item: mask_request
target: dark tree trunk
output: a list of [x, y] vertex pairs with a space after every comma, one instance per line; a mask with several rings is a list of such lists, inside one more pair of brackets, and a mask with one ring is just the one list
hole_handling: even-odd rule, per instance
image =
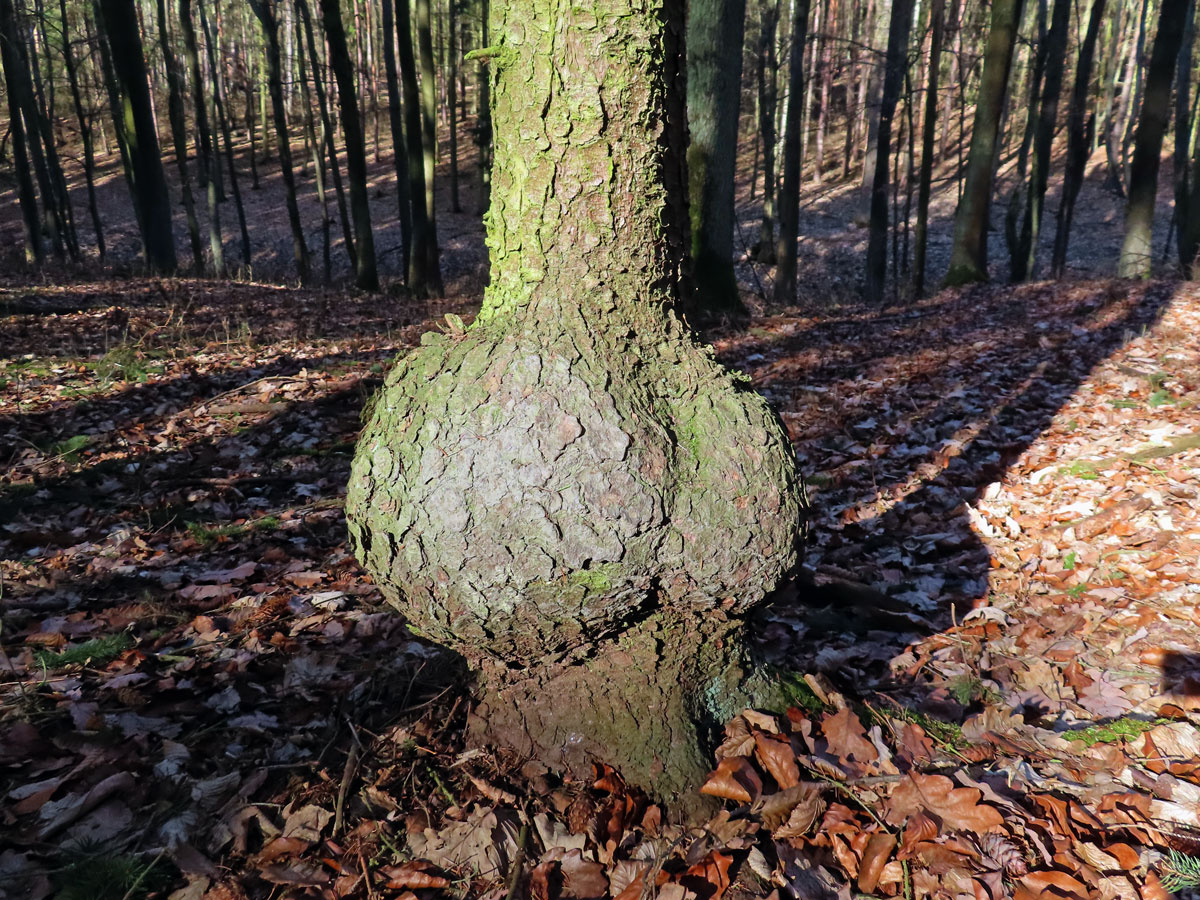
[[1172, 219], [1180, 264], [1185, 273], [1190, 269], [1194, 248], [1191, 257], [1185, 255], [1186, 225], [1189, 218], [1190, 197], [1189, 142], [1191, 135], [1190, 95], [1195, 28], [1195, 0], [1189, 0], [1183, 34], [1176, 67], [1173, 174], [1175, 206]]
[[909, 33], [912, 15], [912, 0], [894, 0], [892, 5], [884, 80], [877, 131], [875, 168], [870, 210], [869, 236], [866, 263], [865, 296], [868, 303], [880, 303], [884, 298], [887, 264], [887, 255], [890, 146], [893, 120], [906, 70]]
[[388, 98], [387, 108], [393, 148], [393, 161], [396, 180], [398, 211], [401, 234], [402, 266], [407, 281], [412, 243], [412, 216], [410, 186], [408, 179], [408, 159], [404, 140], [400, 88], [395, 48], [396, 40], [392, 0], [384, 0], [381, 6], [382, 14], [383, 48]]
[[695, 324], [726, 318], [743, 319], [749, 316], [738, 291], [733, 262], [735, 165], [737, 147], [746, 0], [690, 0], [687, 27], [687, 109], [690, 138], [687, 154], [691, 220], [691, 237], [695, 298], [685, 298], [684, 311]]
[[476, 67], [477, 114], [475, 130], [475, 139], [477, 151], [476, 188], [478, 211], [481, 215], [487, 212], [490, 199], [490, 183], [492, 158], [492, 131], [490, 107], [490, 78], [487, 61], [484, 57], [483, 51], [488, 47], [488, 28], [489, 4], [488, 0], [479, 0], [479, 5], [481, 20], [481, 45]]
[[1144, 99], [1138, 121], [1135, 148], [1130, 174], [1124, 238], [1118, 271], [1120, 277], [1149, 277], [1152, 258], [1153, 217], [1162, 143], [1170, 112], [1171, 87], [1184, 29], [1184, 21], [1190, 0], [1163, 0], [1160, 8], [1158, 29], [1154, 40], [1146, 82]]
[[105, 260], [106, 248], [95, 188], [95, 170], [94, 139], [90, 118], [84, 109], [77, 67], [71, 45], [68, 14], [65, 0], [59, 0], [63, 58], [72, 98], [72, 102], [79, 128], [84, 152], [84, 171], [89, 210], [100, 260]]
[[771, 264], [776, 262], [775, 229], [776, 199], [778, 194], [776, 174], [776, 131], [778, 62], [776, 48], [780, 0], [760, 0], [760, 31], [758, 45], [757, 85], [758, 91], [758, 121], [763, 147], [763, 213], [756, 256], [759, 262]]
[[918, 206], [914, 237], [914, 295], [919, 298], [924, 295], [927, 262], [928, 220], [933, 166], [937, 133], [937, 119], [939, 99], [940, 62], [944, 36], [944, 0], [932, 0], [930, 11], [931, 36], [929, 64], [922, 135], [922, 146], [920, 167], [918, 177]]
[[419, 62], [421, 75], [420, 92], [420, 115], [423, 153], [424, 183], [427, 217], [427, 239], [424, 248], [428, 257], [426, 265], [426, 284], [428, 292], [433, 296], [440, 297], [443, 293], [436, 222], [435, 178], [437, 155], [437, 92], [431, 28], [430, 0], [413, 0], [415, 12]]
[[408, 174], [412, 214], [412, 251], [410, 255], [407, 282], [410, 291], [418, 298], [441, 295], [441, 287], [435, 234], [430, 216], [429, 199], [426, 188], [422, 127], [421, 98], [418, 89], [409, 0], [395, 0], [396, 20], [400, 70], [404, 100], [405, 134], [408, 162]]
[[322, 121], [325, 142], [344, 241], [352, 268], [357, 269], [357, 255], [346, 202], [335, 138], [335, 128], [330, 112], [323, 80], [319, 73], [322, 69], [316, 45], [311, 16], [306, 0], [296, 0], [305, 33], [309, 57], [314, 74], [313, 83], [318, 102], [318, 107]]
[[[209, 26], [204, 3], [199, 4], [199, 17], [205, 37], [206, 55], [212, 85], [215, 125], [219, 129], [224, 146], [230, 183], [241, 236], [243, 263], [248, 272], [251, 265], [251, 247], [244, 205], [242, 199], [236, 167], [229, 120], [225, 111], [221, 78], [216, 61], [217, 51], [213, 33]], [[219, 195], [221, 180], [214, 178], [209, 190], [215, 190]], [[219, 161], [214, 167], [214, 172], [219, 176]], [[181, 0], [181, 6], [191, 0]]]
[[1016, 247], [1011, 259], [1010, 281], [1023, 281], [1035, 274], [1046, 190], [1052, 158], [1053, 137], [1058, 118], [1058, 110], [1061, 93], [1070, 20], [1071, 0], [1055, 0], [1046, 45], [1044, 74], [1035, 134], [1033, 140], [1028, 192]]
[[953, 241], [949, 271], [945, 279], [947, 286], [987, 280], [987, 232], [999, 128], [1023, 0], [993, 0], [991, 26], [986, 47], [983, 74], [979, 90], [963, 194], [955, 217]]
[[168, 87], [168, 112], [173, 144], [180, 181], [195, 271], [198, 275], [204, 271], [203, 248], [187, 164], [187, 133], [184, 112], [182, 74], [179, 70], [170, 41], [165, 0], [156, 0], [159, 24], [160, 44]]
[[3, 66], [12, 139], [13, 157], [19, 203], [23, 221], [27, 262], [40, 266], [45, 259], [37, 197], [28, 155], [26, 131], [23, 120], [23, 105], [21, 97], [27, 79], [21, 77], [20, 67], [25, 64], [19, 53], [20, 46], [12, 0], [0, 0], [0, 58]]
[[111, 50], [113, 69], [121, 93], [122, 107], [118, 111], [127, 123], [127, 132], [132, 138], [129, 148], [130, 162], [133, 177], [129, 186], [134, 205], [139, 211], [142, 241], [147, 263], [159, 272], [174, 272], [177, 264], [170, 203], [155, 126], [137, 14], [132, 0], [100, 0], [107, 37]]
[[287, 121], [287, 112], [283, 90], [282, 54], [279, 41], [279, 26], [275, 13], [274, 0], [250, 0], [253, 9], [262, 26], [266, 43], [266, 50], [268, 67], [267, 78], [272, 107], [280, 166], [285, 189], [287, 212], [293, 240], [293, 251], [299, 277], [302, 283], [307, 283], [311, 277], [311, 267], [308, 249], [298, 207], [292, 156]]
[[1082, 182], [1090, 145], [1086, 122], [1091, 74], [1096, 44], [1104, 18], [1106, 0], [1094, 0], [1086, 33], [1079, 52], [1067, 123], [1068, 143], [1062, 192], [1056, 222], [1056, 232], [1051, 267], [1052, 275], [1058, 279], [1064, 272], [1074, 207]]
[[779, 214], [779, 234], [776, 251], [775, 303], [792, 306], [796, 301], [797, 275], [797, 244], [799, 233], [799, 200], [802, 140], [801, 128], [804, 80], [804, 52], [808, 24], [809, 0], [795, 0], [792, 28], [792, 40], [789, 58], [788, 91], [780, 193], [778, 202]]
[[206, 194], [209, 228], [209, 241], [213, 273], [218, 277], [224, 274], [225, 269], [220, 210], [219, 186], [220, 182], [219, 163], [208, 118], [207, 101], [205, 96], [194, 23], [191, 8], [192, 0], [179, 0], [179, 16], [191, 86], [195, 122], [198, 135], [202, 181]]
[[337, 81], [342, 127], [345, 139], [350, 196], [355, 226], [355, 244], [356, 252], [355, 283], [362, 290], [377, 290], [379, 285], [367, 183], [367, 169], [364, 137], [354, 87], [353, 73], [341, 17], [339, 0], [320, 0], [331, 64]]
[[447, 0], [447, 13], [448, 17], [447, 42], [446, 102], [449, 130], [449, 164], [451, 211], [457, 213], [462, 211], [459, 194], [458, 146], [458, 115], [457, 100], [459, 53], [457, 41], [456, 0]]
[[[792, 449], [778, 420], [760, 397], [735, 384], [669, 311], [683, 280], [688, 228], [682, 160], [685, 132], [681, 0], [596, 0], [588, 5], [512, 0], [494, 7], [493, 32], [505, 55], [495, 74], [496, 166], [488, 236], [493, 274], [478, 319], [468, 331], [430, 336], [390, 374], [356, 452], [346, 506], [353, 547], [387, 595], [424, 632], [459, 651], [480, 674], [480, 704], [472, 721], [474, 739], [504, 742], [557, 768], [587, 776], [593, 759], [605, 759], [687, 813], [701, 797], [692, 792], [708, 771], [700, 735], [753, 697], [741, 678], [746, 664], [741, 619], [795, 562], [800, 505]], [[539, 152], [530, 153], [530, 128], [538, 134]]]

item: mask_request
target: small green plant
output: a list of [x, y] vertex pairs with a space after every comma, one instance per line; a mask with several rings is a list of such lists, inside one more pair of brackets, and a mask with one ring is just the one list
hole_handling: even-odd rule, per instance
[[1073, 550], [1066, 553], [1063, 558], [1063, 569], [1066, 571], [1072, 571], [1075, 569], [1077, 561], [1077, 552]]
[[1171, 849], [1167, 859], [1162, 863], [1160, 878], [1163, 889], [1168, 892], [1173, 893], [1200, 888], [1200, 858]]
[[277, 516], [265, 516], [239, 524], [209, 526], [196, 522], [189, 522], [185, 524], [190, 535], [203, 547], [210, 547], [224, 540], [232, 540], [243, 536], [254, 531], [270, 531], [277, 530], [280, 526], [281, 522]]
[[1148, 405], [1152, 408], [1156, 408], [1174, 403], [1174, 399], [1171, 393], [1164, 389], [1159, 389], [1152, 392], [1148, 399]]
[[1088, 591], [1088, 584], [1077, 584], [1068, 589], [1066, 593], [1070, 596], [1075, 599], [1079, 598]]
[[999, 699], [994, 690], [987, 686], [976, 674], [964, 674], [951, 679], [947, 684], [947, 688], [956, 701], [963, 706], [969, 706], [975, 702], [988, 703]]
[[1086, 728], [1063, 732], [1061, 736], [1068, 740], [1079, 741], [1090, 747], [1099, 743], [1115, 743], [1121, 741], [1131, 740], [1169, 720], [1163, 719], [1149, 720], [1125, 717], [1111, 722], [1093, 725]]
[[85, 448], [89, 445], [91, 438], [87, 435], [76, 435], [51, 445], [48, 452], [51, 457], [59, 458], [72, 463], [77, 460]]
[[795, 707], [811, 715], [824, 711], [828, 708], [801, 676], [792, 672], [781, 672], [778, 676], [784, 702], [789, 707]]
[[1139, 405], [1136, 400], [1128, 399], [1114, 399], [1109, 401], [1111, 406], [1117, 409], [1131, 409], [1135, 408]]
[[89, 846], [56, 873], [53, 879], [55, 887], [54, 900], [140, 900], [153, 893], [161, 892], [170, 886], [171, 878], [167, 865], [159, 858], [146, 862], [126, 854], [114, 854]]
[[102, 382], [109, 383], [120, 381], [133, 381], [144, 380], [147, 373], [145, 361], [142, 353], [131, 343], [122, 343], [108, 350], [100, 360], [93, 367]]
[[55, 669], [73, 665], [104, 664], [110, 661], [126, 650], [133, 646], [134, 640], [126, 632], [92, 639], [81, 644], [60, 651], [40, 650], [35, 653], [35, 659], [39, 666], [49, 669]]

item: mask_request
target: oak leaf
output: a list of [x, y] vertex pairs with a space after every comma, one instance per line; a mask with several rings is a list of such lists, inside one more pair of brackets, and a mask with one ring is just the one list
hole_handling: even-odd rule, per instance
[[998, 810], [989, 805], [980, 803], [982, 792], [974, 788], [956, 788], [951, 780], [944, 776], [911, 772], [899, 784], [888, 801], [885, 819], [888, 823], [897, 826], [905, 823], [909, 817], [920, 811], [936, 817], [949, 828], [982, 834], [1002, 824], [1003, 819]]
[[878, 750], [867, 738], [865, 729], [855, 714], [848, 708], [843, 708], [833, 715], [826, 718], [820, 726], [828, 742], [830, 751], [843, 763], [852, 760], [861, 763], [869, 763], [878, 759]]

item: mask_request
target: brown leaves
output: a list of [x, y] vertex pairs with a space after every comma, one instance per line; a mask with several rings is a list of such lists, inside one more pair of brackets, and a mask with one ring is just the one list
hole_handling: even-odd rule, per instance
[[731, 756], [721, 760], [717, 768], [700, 789], [703, 794], [744, 803], [752, 803], [762, 793], [762, 780], [745, 757]]
[[903, 825], [912, 814], [923, 813], [940, 821], [949, 828], [983, 834], [1001, 825], [1003, 818], [993, 806], [980, 803], [981, 791], [973, 788], [956, 788], [950, 778], [939, 775], [924, 775], [918, 772], [910, 772], [899, 784], [889, 799], [884, 817], [891, 825]]

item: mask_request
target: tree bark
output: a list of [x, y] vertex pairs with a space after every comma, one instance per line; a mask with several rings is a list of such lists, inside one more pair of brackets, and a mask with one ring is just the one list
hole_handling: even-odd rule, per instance
[[1064, 272], [1074, 207], [1082, 182], [1090, 147], [1086, 121], [1091, 74], [1096, 44], [1104, 18], [1106, 0], [1093, 0], [1087, 30], [1079, 52], [1074, 85], [1068, 112], [1068, 143], [1062, 192], [1056, 222], [1056, 230], [1051, 267], [1052, 277], [1061, 278]]
[[777, 304], [790, 306], [796, 302], [797, 274], [797, 242], [799, 234], [799, 195], [801, 176], [801, 161], [802, 139], [801, 129], [804, 79], [804, 51], [808, 24], [809, 0], [794, 0], [791, 49], [789, 56], [788, 89], [779, 209], [779, 232], [776, 251], [777, 263], [774, 298]]
[[379, 285], [367, 182], [367, 168], [364, 136], [354, 88], [353, 72], [341, 16], [339, 0], [320, 0], [331, 65], [337, 81], [343, 133], [345, 140], [350, 197], [355, 226], [355, 246], [356, 250], [355, 283], [361, 290], [378, 290]]
[[925, 286], [928, 233], [928, 217], [931, 194], [931, 184], [937, 132], [938, 93], [944, 32], [944, 0], [932, 0], [930, 11], [931, 37], [922, 139], [921, 159], [918, 180], [918, 207], [914, 238], [914, 295], [919, 298], [924, 295]]
[[687, 155], [690, 202], [692, 251], [695, 296], [684, 300], [684, 311], [695, 324], [727, 318], [743, 319], [749, 316], [738, 291], [733, 262], [735, 165], [737, 148], [745, 11], [745, 0], [690, 0], [687, 29], [687, 110], [690, 138]]
[[1172, 219], [1179, 261], [1183, 272], [1189, 271], [1194, 250], [1190, 257], [1185, 254], [1190, 202], [1190, 174], [1189, 167], [1191, 128], [1191, 114], [1190, 95], [1195, 29], [1195, 0], [1189, 0], [1176, 68], [1173, 173], [1175, 206]]
[[458, 103], [457, 92], [458, 84], [459, 50], [457, 42], [456, 0], [448, 0], [447, 5], [448, 22], [447, 35], [447, 70], [445, 79], [447, 98], [446, 102], [449, 131], [449, 165], [451, 208], [452, 212], [461, 212], [459, 189], [458, 148]]
[[1183, 33], [1183, 27], [1189, 0], [1163, 0], [1160, 10], [1158, 27], [1152, 49], [1143, 102], [1138, 122], [1133, 160], [1130, 173], [1124, 237], [1118, 271], [1121, 277], [1149, 277], [1152, 260], [1152, 234], [1157, 182], [1163, 138], [1169, 117], [1171, 88]]
[[90, 119], [84, 109], [76, 62], [72, 49], [66, 0], [59, 0], [63, 59], [84, 152], [83, 163], [89, 210], [99, 257], [103, 263], [106, 255], [106, 248], [95, 188], [95, 165], [94, 138]]
[[412, 212], [412, 250], [410, 255], [407, 282], [410, 292], [417, 298], [437, 297], [442, 293], [434, 227], [430, 217], [429, 196], [426, 191], [425, 160], [420, 93], [418, 89], [409, 0], [395, 0], [396, 20], [400, 70], [403, 91], [409, 186]]
[[758, 94], [758, 121], [763, 148], [763, 211], [756, 257], [759, 262], [771, 264], [776, 262], [775, 229], [776, 200], [778, 192], [775, 151], [777, 139], [775, 123], [778, 102], [777, 93], [778, 63], [776, 48], [780, 0], [760, 0], [760, 30], [758, 46], [757, 84]]
[[1026, 201], [1016, 247], [1011, 259], [1010, 280], [1015, 283], [1035, 276], [1045, 197], [1052, 157], [1054, 131], [1057, 124], [1070, 20], [1071, 0], [1055, 0], [1047, 39], [1042, 89], [1032, 145], [1032, 154]]
[[383, 50], [388, 97], [387, 108], [393, 151], [393, 163], [396, 179], [398, 212], [401, 234], [402, 268], [407, 281], [412, 243], [412, 216], [410, 188], [408, 178], [408, 161], [404, 138], [401, 105], [401, 95], [395, 49], [396, 43], [393, 8], [391, 0], [385, 0], [381, 5]]
[[895, 0], [892, 4], [883, 92], [881, 100], [876, 146], [876, 163], [871, 200], [869, 234], [866, 264], [865, 297], [868, 303], [879, 303], [883, 301], [887, 267], [887, 254], [890, 146], [893, 119], [906, 69], [909, 34], [913, 8], [912, 0]]
[[208, 213], [209, 241], [213, 273], [218, 277], [222, 276], [225, 270], [220, 210], [219, 183], [219, 158], [215, 149], [207, 111], [207, 101], [204, 94], [198, 48], [191, 8], [191, 0], [179, 0], [179, 17], [184, 41], [185, 55], [190, 76], [194, 114], [201, 160], [202, 182], [205, 188]]
[[418, 55], [421, 74], [420, 95], [420, 114], [422, 141], [427, 234], [424, 249], [427, 256], [426, 269], [426, 289], [431, 296], [440, 297], [444, 293], [440, 267], [440, 253], [437, 241], [435, 183], [437, 155], [437, 89], [432, 40], [430, 0], [414, 0]]
[[993, 0], [991, 26], [985, 53], [984, 70], [979, 90], [963, 194], [955, 217], [950, 266], [945, 282], [948, 286], [987, 280], [987, 230], [997, 148], [997, 138], [1023, 0]]
[[311, 264], [303, 227], [299, 213], [283, 89], [282, 55], [279, 40], [279, 27], [275, 12], [274, 0], [250, 0], [252, 7], [262, 26], [265, 38], [268, 68], [267, 77], [273, 112], [280, 166], [285, 189], [287, 212], [292, 235], [294, 257], [300, 282], [307, 283], [311, 277]]
[[18, 199], [23, 221], [27, 262], [40, 266], [44, 260], [44, 251], [37, 199], [27, 148], [27, 137], [23, 119], [23, 105], [20, 98], [24, 83], [19, 70], [23, 63], [18, 51], [20, 46], [12, 0], [0, 0], [0, 58], [3, 66], [12, 137], [13, 157], [17, 186]]
[[688, 222], [682, 160], [686, 133], [681, 0], [598, 0], [585, 6], [553, 0], [513, 0], [493, 6], [496, 165], [487, 237], [493, 275], [473, 327], [433, 333], [389, 375], [355, 457], [346, 507], [353, 546], [386, 594], [423, 632], [459, 651], [479, 673], [481, 702], [474, 719], [475, 739], [506, 742], [556, 767], [587, 775], [593, 758], [604, 759], [663, 798], [681, 795], [681, 812], [707, 771], [701, 735], [745, 702], [741, 619], [795, 562], [800, 504], [790, 443], [764, 400], [734, 383], [670, 312], [684, 278]]
[[126, 134], [131, 138], [129, 152], [133, 178], [129, 186], [134, 205], [138, 208], [143, 247], [148, 265], [158, 272], [173, 273], [177, 265], [170, 202], [163, 170], [136, 10], [132, 0], [101, 0], [107, 37], [111, 50], [114, 73], [121, 92], [122, 108], [113, 112], [123, 116]]

